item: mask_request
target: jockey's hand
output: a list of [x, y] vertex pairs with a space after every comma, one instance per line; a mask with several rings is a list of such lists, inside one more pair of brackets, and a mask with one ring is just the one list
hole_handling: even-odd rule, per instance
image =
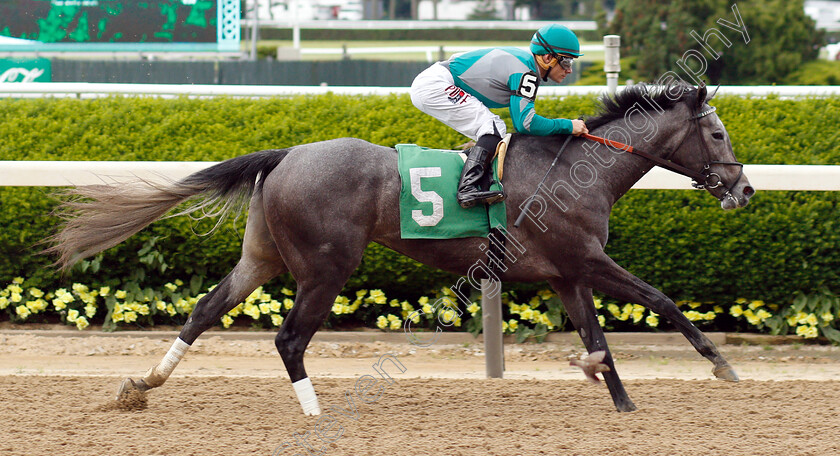
[[577, 136], [583, 134], [587, 134], [590, 132], [583, 121], [578, 119], [573, 119], [575, 120], [571, 120], [573, 127], [572, 135]]

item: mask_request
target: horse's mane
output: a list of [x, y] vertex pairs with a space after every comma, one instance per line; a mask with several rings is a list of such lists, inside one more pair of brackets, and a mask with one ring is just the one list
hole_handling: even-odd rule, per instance
[[[618, 91], [615, 95], [605, 94], [600, 97], [597, 113], [594, 117], [586, 119], [587, 128], [591, 130], [623, 117], [628, 110], [638, 103], [638, 106], [645, 110], [655, 109], [647, 99], [651, 100], [663, 109], [669, 109], [686, 98], [689, 94], [696, 93], [696, 89], [689, 85], [681, 82], [664, 85], [648, 85], [644, 83], [635, 84]], [[681, 95], [673, 100], [675, 94]]]

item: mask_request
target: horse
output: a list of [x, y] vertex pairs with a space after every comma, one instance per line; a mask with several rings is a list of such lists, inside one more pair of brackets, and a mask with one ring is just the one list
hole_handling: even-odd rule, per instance
[[[162, 386], [193, 342], [263, 283], [289, 272], [298, 285], [295, 303], [275, 337], [275, 344], [306, 416], [320, 414], [317, 396], [304, 367], [304, 353], [311, 339], [328, 316], [338, 294], [361, 261], [366, 245], [376, 242], [427, 265], [463, 276], [487, 255], [486, 238], [434, 239], [401, 239], [398, 200], [401, 185], [395, 149], [352, 138], [341, 138], [280, 149], [259, 151], [232, 158], [173, 182], [83, 186], [70, 189], [71, 196], [60, 205], [65, 219], [50, 240], [49, 253], [57, 256], [56, 265], [63, 270], [81, 259], [116, 245], [160, 218], [193, 213], [216, 203], [226, 215], [249, 207], [240, 260], [218, 285], [198, 301], [167, 354], [140, 379], [124, 379], [119, 392], [145, 391]], [[508, 207], [522, 208], [538, 199], [537, 209], [527, 208], [528, 222], [508, 231], [522, 253], [496, 270], [495, 280], [519, 282], [547, 282], [559, 297], [588, 352], [597, 354], [612, 401], [620, 413], [637, 409], [619, 378], [594, 306], [593, 289], [624, 302], [638, 303], [670, 321], [713, 366], [713, 374], [720, 379], [738, 382], [738, 375], [710, 340], [690, 322], [665, 294], [619, 266], [604, 251], [611, 208], [640, 178], [657, 164], [696, 178], [695, 184], [717, 198], [724, 210], [746, 206], [755, 192], [734, 155], [726, 128], [708, 103], [712, 98], [704, 86], [638, 84], [600, 98], [600, 112], [586, 121], [591, 133], [607, 137], [606, 147], [581, 137], [572, 137], [562, 154], [557, 154], [566, 135], [545, 136], [513, 135], [503, 167]], [[623, 142], [651, 152], [642, 157], [616, 146]], [[555, 180], [549, 187], [538, 180], [547, 169]], [[514, 210], [507, 210], [508, 223], [519, 214]], [[194, 205], [172, 214], [185, 201]]]

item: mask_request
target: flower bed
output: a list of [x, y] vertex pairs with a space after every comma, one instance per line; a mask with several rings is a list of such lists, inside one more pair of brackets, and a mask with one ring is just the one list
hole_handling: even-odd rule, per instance
[[[56, 317], [66, 324], [84, 331], [94, 320], [100, 321], [105, 329], [140, 328], [161, 324], [182, 324], [205, 292], [193, 296], [181, 280], [168, 283], [161, 289], [112, 289], [108, 287], [92, 288], [76, 282], [69, 288], [46, 292], [34, 287], [27, 287], [25, 279], [18, 277], [0, 291], [0, 310], [13, 322], [24, 322]], [[826, 290], [809, 296], [801, 294], [787, 306], [740, 298], [728, 306], [690, 301], [680, 301], [676, 303], [686, 317], [699, 326], [719, 330], [746, 330], [776, 334], [794, 333], [809, 340], [821, 336], [840, 344], [840, 332], [836, 328], [840, 315], [840, 300]], [[458, 300], [449, 288], [442, 288], [435, 297], [423, 296], [413, 303], [407, 300], [389, 299], [382, 290], [358, 290], [352, 300], [342, 294], [335, 299], [327, 326], [349, 321], [368, 324], [384, 331], [402, 331], [408, 319], [413, 328], [434, 328], [441, 321], [454, 330], [466, 329], [477, 335], [481, 330], [480, 296], [467, 306], [448, 305]], [[513, 293], [502, 293], [504, 321], [503, 329], [506, 334], [515, 334], [519, 342], [531, 339], [541, 342], [550, 331], [573, 330], [557, 296], [551, 290], [541, 290], [529, 299], [518, 302]], [[280, 327], [294, 304], [295, 292], [283, 287], [280, 296], [272, 296], [259, 287], [248, 298], [221, 317], [219, 325], [227, 329], [237, 322], [247, 321], [253, 326], [264, 328]], [[596, 297], [594, 302], [600, 325], [611, 330], [655, 331], [662, 329], [659, 315], [637, 304], [606, 301]], [[434, 303], [445, 304], [435, 308]]]

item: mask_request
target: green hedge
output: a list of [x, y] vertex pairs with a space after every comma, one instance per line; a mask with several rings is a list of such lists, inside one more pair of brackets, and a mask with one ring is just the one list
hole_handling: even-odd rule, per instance
[[[0, 160], [220, 160], [256, 150], [281, 147], [352, 135], [386, 146], [406, 141], [450, 149], [466, 139], [415, 109], [407, 96], [348, 96], [327, 95], [272, 99], [168, 99], [140, 98], [0, 100]], [[840, 234], [836, 231], [838, 194], [830, 192], [759, 192], [747, 209], [726, 212], [704, 191], [632, 191], [614, 207], [608, 253], [622, 265], [674, 298], [730, 305], [737, 297], [789, 304], [794, 291], [812, 292], [822, 287], [837, 289], [840, 267]], [[15, 277], [26, 277], [28, 285], [52, 290], [77, 280], [93, 287], [116, 286], [131, 280], [157, 287], [176, 278], [211, 284], [223, 277], [237, 260], [244, 219], [229, 222], [213, 236], [196, 237], [208, 228], [184, 217], [160, 222], [86, 265], [87, 273], [77, 269], [62, 278], [48, 267], [49, 259], [35, 254], [57, 220], [48, 215], [54, 204], [50, 188], [0, 188], [0, 283], [9, 283]], [[840, 98], [793, 100], [723, 97], [714, 102], [730, 133], [737, 156], [745, 163], [799, 164], [840, 164], [837, 126], [840, 121]], [[346, 289], [383, 289], [391, 298], [415, 298], [454, 283], [454, 276], [427, 268], [377, 245], [371, 247]], [[539, 98], [536, 109], [543, 115], [571, 117], [594, 113], [595, 101], [589, 97]], [[284, 277], [265, 288], [276, 294], [279, 287], [294, 287], [290, 277]], [[532, 291], [542, 286], [509, 288]], [[510, 123], [507, 112], [498, 111]]]

